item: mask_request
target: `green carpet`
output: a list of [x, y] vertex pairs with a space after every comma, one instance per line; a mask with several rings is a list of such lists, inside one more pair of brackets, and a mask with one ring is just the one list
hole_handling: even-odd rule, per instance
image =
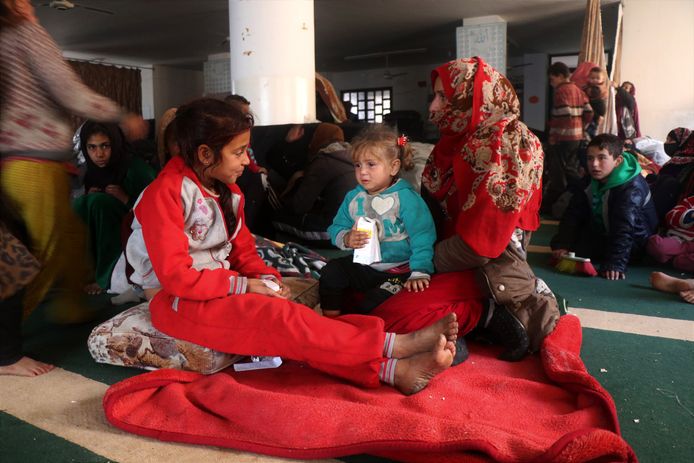
[[664, 268], [659, 268], [640, 266], [629, 266], [626, 280], [616, 280], [612, 281], [599, 277], [588, 277], [576, 275], [571, 275], [558, 272], [549, 265], [549, 254], [530, 254], [527, 259], [537, 276], [545, 280], [552, 289], [568, 300], [570, 306], [642, 315], [688, 320], [694, 320], [694, 307], [680, 299], [677, 295], [660, 292], [651, 288], [649, 281], [650, 273], [654, 270], [660, 270], [676, 276], [677, 274]]
[[35, 427], [0, 411], [0, 462], [6, 463], [106, 463], [110, 460], [89, 451], [82, 447], [71, 443], [59, 437]]
[[670, 340], [666, 339], [590, 329], [584, 329], [582, 356], [589, 371], [611, 394], [617, 407], [623, 437], [632, 447], [641, 462], [690, 462], [694, 453], [694, 440], [691, 435], [694, 429], [694, 348], [691, 342]]

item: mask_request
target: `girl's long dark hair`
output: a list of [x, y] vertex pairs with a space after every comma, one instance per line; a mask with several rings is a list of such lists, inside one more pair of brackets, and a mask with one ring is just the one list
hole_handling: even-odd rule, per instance
[[[207, 169], [213, 167], [221, 162], [221, 149], [234, 138], [252, 127], [254, 122], [252, 115], [244, 113], [236, 107], [215, 99], [207, 98], [202, 98], [179, 107], [175, 119], [175, 139], [180, 149], [183, 160], [198, 176]], [[227, 229], [230, 235], [235, 231], [237, 219], [233, 207], [231, 192], [227, 185], [215, 179], [214, 188], [219, 195]], [[200, 145], [207, 145], [212, 151], [214, 155], [214, 162], [209, 166], [205, 166], [198, 160], [197, 151]]]

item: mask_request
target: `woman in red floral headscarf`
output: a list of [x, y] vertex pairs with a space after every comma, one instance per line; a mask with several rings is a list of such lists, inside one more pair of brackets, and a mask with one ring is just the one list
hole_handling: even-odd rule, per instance
[[[435, 265], [438, 273], [478, 268], [496, 303], [494, 311], [502, 314], [506, 321], [492, 330], [507, 347], [506, 358], [513, 360], [521, 358], [528, 350], [537, 350], [543, 338], [553, 330], [559, 315], [556, 299], [544, 282], [536, 278], [526, 261], [526, 249], [531, 233], [539, 227], [543, 154], [540, 142], [520, 120], [520, 108], [518, 99], [509, 81], [480, 58], [454, 60], [439, 67], [431, 73], [435, 96], [430, 106], [431, 118], [440, 128], [441, 137], [427, 162], [423, 175], [423, 194], [428, 193], [440, 206], [442, 218], [439, 222], [439, 240], [435, 252]], [[524, 338], [517, 335], [517, 328], [522, 325]], [[488, 314], [488, 320], [496, 315]]]

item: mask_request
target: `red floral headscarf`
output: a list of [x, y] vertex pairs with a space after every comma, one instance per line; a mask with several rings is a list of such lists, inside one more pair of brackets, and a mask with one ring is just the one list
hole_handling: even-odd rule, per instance
[[447, 216], [448, 222], [444, 228], [444, 239], [456, 233], [477, 253], [486, 257], [498, 257], [508, 244], [515, 227], [530, 231], [538, 229], [543, 161], [543, 152], [539, 140], [520, 120], [520, 104], [512, 86], [507, 79], [478, 57], [451, 61], [432, 71], [432, 84], [440, 77], [448, 101], [443, 109], [432, 114], [431, 119], [439, 126], [442, 137], [430, 155], [423, 174], [422, 182], [432, 196], [440, 202]]

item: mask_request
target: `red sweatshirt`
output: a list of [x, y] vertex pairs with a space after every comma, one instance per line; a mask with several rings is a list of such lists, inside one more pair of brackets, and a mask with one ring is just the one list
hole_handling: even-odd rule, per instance
[[132, 226], [133, 230], [126, 249], [128, 260], [135, 270], [131, 280], [146, 289], [161, 287], [174, 296], [186, 299], [204, 301], [232, 294], [246, 293], [247, 278], [259, 278], [263, 276], [273, 276], [280, 280], [279, 273], [274, 268], [267, 266], [257, 253], [254, 239], [245, 224], [243, 209], [243, 195], [236, 184], [229, 185], [232, 195], [233, 210], [237, 218], [235, 230], [227, 230], [219, 200], [203, 188], [194, 172], [186, 166], [181, 157], [175, 157], [170, 160], [154, 182], [145, 189], [135, 206], [135, 219]]

